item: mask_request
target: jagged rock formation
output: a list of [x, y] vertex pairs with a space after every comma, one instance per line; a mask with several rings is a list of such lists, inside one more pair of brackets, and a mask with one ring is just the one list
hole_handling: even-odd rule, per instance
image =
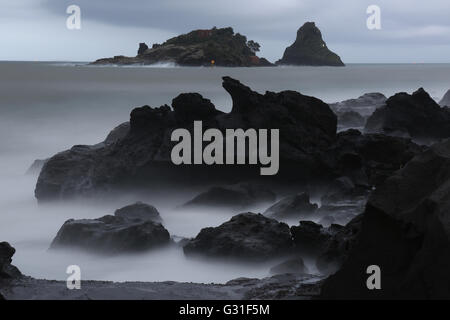
[[418, 140], [433, 141], [445, 138], [450, 137], [450, 110], [439, 106], [422, 87], [411, 95], [404, 93], [398, 93], [388, 99], [385, 106], [379, 108], [368, 118], [365, 128], [366, 132], [382, 132], [386, 134], [411, 137]]
[[[434, 145], [429, 149], [413, 158], [407, 165], [387, 179], [371, 195], [362, 218], [361, 227], [354, 247], [340, 270], [325, 281], [322, 292], [322, 297], [328, 299], [368, 299], [372, 298], [391, 299], [448, 299], [450, 295], [450, 279], [448, 275], [450, 268], [450, 151], [450, 139]], [[368, 276], [365, 271], [369, 265], [378, 265], [381, 270], [381, 280], [382, 290], [368, 290], [366, 284]]]
[[96, 219], [85, 219], [77, 220], [71, 219], [65, 222], [58, 232], [50, 247], [51, 249], [68, 248], [79, 248], [100, 253], [115, 254], [143, 251], [169, 244], [170, 240], [169, 232], [157, 221], [161, 221], [159, 214], [154, 207], [141, 203], [138, 203], [122, 208], [116, 211], [114, 216], [109, 215]]
[[234, 185], [213, 187], [195, 197], [184, 205], [185, 207], [200, 206], [220, 207], [239, 208], [246, 208], [256, 204], [275, 201], [277, 195], [272, 191], [264, 186], [248, 183], [240, 183]]
[[238, 259], [246, 261], [263, 261], [285, 255], [289, 253], [292, 247], [292, 240], [288, 225], [266, 217], [262, 215], [248, 212], [240, 214], [235, 216], [230, 220], [217, 227], [211, 227], [202, 229], [198, 235], [184, 246], [184, 253], [190, 256], [195, 255], [199, 255], [216, 258], [227, 258]]
[[140, 43], [137, 57], [116, 56], [112, 58], [99, 59], [91, 64], [95, 65], [112, 64], [142, 64], [173, 63], [183, 66], [209, 66], [213, 65], [231, 67], [272, 66], [268, 60], [256, 56], [255, 49], [248, 45], [247, 38], [239, 33], [235, 34], [232, 28], [215, 28], [207, 30], [195, 30], [185, 34], [172, 38], [161, 44], [154, 44], [151, 49], [144, 43]]
[[[227, 114], [217, 110], [210, 101], [195, 93], [182, 94], [173, 100], [172, 105], [173, 110], [167, 105], [156, 108], [146, 106], [134, 109], [131, 113], [129, 128], [124, 136], [113, 143], [90, 146], [75, 146], [71, 149], [60, 153], [51, 158], [43, 167], [36, 186], [36, 197], [41, 200], [93, 195], [98, 191], [110, 191], [116, 188], [147, 186], [160, 188], [165, 184], [171, 186], [175, 183], [204, 184], [220, 184], [259, 179], [259, 166], [251, 165], [231, 166], [183, 165], [177, 166], [172, 163], [170, 153], [175, 143], [169, 140], [172, 132], [176, 128], [185, 128], [192, 132], [194, 120], [202, 120], [203, 129], [217, 128], [223, 132], [227, 129], [248, 128], [260, 129], [275, 128], [280, 129], [280, 171], [272, 178], [279, 179], [287, 178], [292, 179], [310, 176], [317, 179], [325, 172], [317, 160], [336, 138], [336, 117], [326, 104], [316, 98], [305, 96], [293, 91], [286, 91], [278, 93], [268, 92], [264, 95], [254, 92], [236, 80], [224, 76], [223, 86], [230, 94], [233, 100], [233, 110]], [[296, 168], [294, 174], [289, 170], [294, 164]]]
[[323, 41], [321, 32], [316, 26], [314, 22], [306, 22], [297, 32], [297, 36], [295, 41], [291, 46], [287, 47], [281, 59], [277, 61], [277, 65], [298, 65], [321, 66], [344, 66], [344, 65], [339, 56], [328, 49], [326, 43]]
[[[92, 197], [137, 188], [156, 189], [186, 185], [220, 185], [248, 181], [291, 183], [305, 184], [331, 180], [340, 176], [346, 176], [372, 185], [400, 167], [421, 149], [409, 140], [381, 135], [364, 135], [357, 131], [347, 131], [336, 134], [336, 117], [327, 104], [318, 99], [292, 91], [258, 93], [234, 79], [224, 76], [222, 85], [232, 97], [233, 107], [230, 113], [219, 112], [210, 101], [195, 93], [182, 94], [173, 100], [171, 109], [167, 104], [156, 109], [146, 106], [134, 109], [131, 113], [129, 122], [115, 129], [114, 139], [92, 146], [75, 146], [50, 158], [41, 170], [34, 193], [39, 201], [84, 197]], [[223, 132], [227, 129], [279, 129], [279, 144], [280, 164], [278, 173], [273, 176], [260, 176], [259, 165], [222, 166], [218, 165], [176, 165], [172, 163], [170, 154], [175, 142], [169, 141], [173, 129], [184, 128], [193, 133], [193, 120], [202, 120], [203, 129], [216, 128]]]

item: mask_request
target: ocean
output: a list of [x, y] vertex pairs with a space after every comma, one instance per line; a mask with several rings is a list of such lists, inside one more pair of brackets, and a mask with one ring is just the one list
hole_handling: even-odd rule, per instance
[[[37, 177], [25, 173], [34, 160], [46, 158], [75, 144], [94, 144], [103, 140], [111, 129], [129, 119], [129, 113], [135, 107], [145, 105], [156, 107], [170, 103], [179, 93], [198, 92], [210, 100], [223, 112], [231, 109], [231, 98], [221, 86], [221, 76], [231, 76], [261, 93], [268, 91], [294, 90], [317, 97], [329, 103], [357, 97], [367, 92], [380, 92], [388, 96], [400, 91], [413, 92], [421, 86], [438, 101], [450, 87], [450, 64], [350, 64], [345, 67], [197, 68], [166, 66], [132, 67], [88, 66], [83, 63], [65, 62], [0, 62], [0, 241], [9, 241], [17, 250], [13, 262], [25, 275], [48, 279], [66, 279], [66, 266], [73, 264], [81, 265], [83, 279], [123, 281], [162, 281], [166, 280], [222, 283], [237, 277], [267, 277], [270, 264], [249, 265], [186, 259], [181, 249], [175, 247], [143, 254], [114, 257], [102, 257], [74, 251], [52, 252], [47, 250], [51, 241], [64, 221], [70, 218], [95, 218], [111, 213], [122, 205], [128, 204], [126, 199], [101, 204], [73, 203], [38, 205], [34, 197], [34, 188]], [[204, 227], [219, 225], [230, 218], [233, 213], [227, 212], [178, 211], [175, 207], [188, 199], [189, 194], [179, 199], [164, 197], [160, 195], [149, 195], [145, 200], [158, 208], [170, 233], [182, 237], [193, 237]]]

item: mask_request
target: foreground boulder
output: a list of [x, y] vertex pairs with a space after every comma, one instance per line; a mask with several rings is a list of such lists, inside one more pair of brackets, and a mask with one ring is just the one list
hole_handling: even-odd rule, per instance
[[5, 242], [0, 242], [0, 279], [7, 279], [18, 278], [22, 276], [21, 272], [15, 267], [16, 266], [11, 265], [12, 260], [12, 256], [15, 254], [15, 250], [9, 243]]
[[184, 253], [189, 256], [194, 255], [199, 255], [216, 258], [229, 258], [247, 261], [262, 261], [285, 255], [291, 250], [292, 246], [291, 236], [288, 225], [266, 217], [262, 215], [248, 212], [240, 214], [235, 216], [230, 220], [217, 227], [211, 227], [202, 229], [198, 235], [184, 246]]
[[287, 47], [281, 59], [276, 63], [280, 65], [299, 65], [322, 66], [344, 66], [344, 65], [339, 56], [328, 49], [325, 42], [324, 42], [320, 31], [316, 26], [314, 22], [306, 22], [297, 32], [297, 36], [295, 41], [291, 46]]
[[122, 65], [137, 64], [144, 65], [162, 63], [173, 63], [183, 66], [211, 66], [213, 65], [231, 67], [270, 66], [274, 65], [265, 59], [256, 56], [256, 52], [259, 51], [259, 45], [253, 41], [247, 41], [246, 37], [238, 33], [235, 34], [232, 28], [216, 28], [204, 30], [195, 30], [185, 34], [169, 39], [161, 44], [155, 44], [150, 48], [144, 43], [139, 43], [138, 55], [134, 57], [116, 56], [112, 58], [99, 59], [91, 64], [95, 65], [114, 64]]
[[275, 193], [266, 187], [260, 185], [248, 183], [240, 183], [234, 185], [218, 187], [213, 187], [205, 192], [200, 194], [185, 204], [184, 207], [199, 206], [227, 207], [236, 208], [246, 208], [257, 204], [271, 202], [275, 201], [276, 197]]
[[317, 204], [313, 204], [310, 202], [310, 198], [308, 194], [303, 192], [299, 194], [283, 198], [265, 211], [264, 214], [269, 217], [277, 219], [296, 218], [313, 214], [318, 208]]
[[378, 108], [368, 119], [366, 123], [365, 130], [369, 132], [381, 132], [386, 134], [410, 137], [420, 141], [435, 141], [444, 138], [450, 137], [450, 110], [439, 106], [422, 87], [411, 95], [404, 93], [398, 93], [388, 99], [385, 106]]
[[138, 203], [138, 204], [119, 209], [114, 216], [109, 215], [96, 219], [85, 219], [77, 220], [71, 219], [65, 222], [57, 234], [50, 247], [52, 249], [56, 249], [69, 247], [82, 249], [101, 253], [114, 254], [143, 251], [163, 246], [170, 243], [170, 234], [160, 223], [152, 221], [157, 217], [151, 208]]
[[[364, 299], [371, 298], [394, 299], [448, 299], [450, 295], [450, 278], [448, 274], [450, 266], [450, 140], [446, 140], [441, 143], [433, 145], [430, 149], [415, 157], [403, 168], [390, 177], [373, 192], [367, 204], [357, 242], [341, 269], [325, 281], [322, 292], [322, 297], [328, 299]], [[381, 270], [381, 282], [382, 290], [368, 290], [366, 286], [367, 275], [365, 271], [369, 265], [378, 265]]]

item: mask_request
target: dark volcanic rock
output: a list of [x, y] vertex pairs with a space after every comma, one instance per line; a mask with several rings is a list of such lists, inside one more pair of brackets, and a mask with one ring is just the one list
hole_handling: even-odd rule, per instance
[[[101, 192], [110, 193], [114, 190], [128, 188], [158, 188], [169, 186], [187, 184], [191, 185], [236, 183], [240, 181], [251, 181], [257, 179], [306, 182], [310, 179], [319, 179], [333, 174], [322, 159], [336, 140], [336, 117], [327, 104], [316, 98], [302, 95], [293, 91], [285, 91], [278, 93], [268, 92], [262, 95], [253, 91], [236, 80], [224, 76], [223, 86], [231, 95], [233, 102], [233, 110], [227, 114], [217, 111], [210, 101], [197, 94], [183, 94], [174, 99], [172, 104], [173, 110], [167, 105], [156, 108], [145, 106], [131, 111], [129, 130], [126, 124], [116, 132], [120, 133], [114, 143], [103, 143], [93, 146], [77, 146], [53, 156], [43, 167], [36, 186], [35, 195], [40, 200], [63, 199], [84, 196], [92, 197]], [[214, 127], [220, 130], [241, 128], [245, 130], [249, 128], [259, 129], [278, 128], [280, 132], [280, 170], [276, 176], [260, 177], [259, 165], [224, 166], [190, 165], [177, 166], [172, 163], [170, 153], [175, 143], [169, 140], [172, 132], [176, 128], [185, 128], [192, 132], [194, 119], [203, 121], [203, 129]]]
[[320, 30], [316, 27], [314, 22], [306, 22], [297, 32], [297, 36], [295, 42], [285, 50], [283, 57], [276, 64], [293, 65], [331, 66], [344, 66], [344, 65], [339, 56], [328, 49], [325, 42], [323, 40]]
[[450, 110], [447, 108], [442, 108], [421, 88], [411, 95], [404, 93], [399, 93], [389, 98], [386, 102], [386, 106], [378, 108], [368, 119], [366, 123], [365, 130], [369, 132], [381, 132], [392, 135], [407, 136], [415, 139], [429, 141], [450, 137]]
[[109, 64], [141, 64], [172, 63], [184, 66], [209, 66], [213, 65], [231, 67], [273, 66], [270, 62], [263, 58], [256, 57], [254, 50], [249, 47], [246, 37], [238, 33], [235, 34], [231, 27], [219, 29], [215, 28], [207, 30], [195, 30], [185, 34], [172, 38], [161, 44], [154, 44], [151, 49], [144, 43], [140, 43], [137, 57], [116, 56], [112, 58], [108, 58], [100, 59], [92, 63], [96, 65]]
[[12, 260], [12, 256], [15, 254], [15, 250], [9, 243], [5, 242], [1, 242], [0, 245], [0, 279], [5, 279], [18, 278], [22, 276], [21, 272], [15, 267], [16, 266], [11, 265]]
[[224, 207], [245, 208], [259, 203], [272, 202], [276, 200], [276, 194], [266, 187], [259, 185], [248, 183], [240, 183], [235, 185], [216, 187], [211, 188], [205, 192], [200, 194], [185, 204], [184, 206], [203, 206]]
[[243, 213], [233, 217], [232, 219], [215, 228], [211, 227], [202, 229], [198, 235], [184, 246], [184, 251], [186, 255], [200, 255], [218, 258], [230, 258], [250, 261], [261, 260], [265, 260], [281, 256], [288, 253], [291, 249], [292, 245], [292, 240], [288, 225], [266, 217], [260, 214], [250, 213]]
[[[357, 185], [374, 185], [398, 169], [422, 149], [409, 140], [377, 134], [364, 135], [354, 129], [336, 134], [336, 117], [327, 104], [318, 99], [292, 91], [258, 93], [234, 79], [224, 76], [222, 85], [232, 97], [233, 105], [231, 113], [217, 111], [211, 102], [195, 93], [181, 94], [172, 101], [173, 110], [167, 105], [156, 108], [145, 106], [132, 110], [130, 117], [130, 122], [114, 130], [113, 138], [93, 146], [75, 146], [54, 156], [44, 165], [37, 182], [35, 194], [39, 201], [85, 197], [97, 198], [103, 194], [113, 195], [117, 192], [132, 189], [158, 190], [177, 187], [232, 184], [241, 181], [254, 181], [271, 185], [275, 183], [303, 185], [329, 181], [340, 176], [349, 176]], [[260, 176], [260, 165], [175, 165], [171, 159], [171, 151], [175, 143], [170, 140], [174, 129], [185, 128], [193, 135], [193, 120], [202, 120], [203, 130], [217, 127], [223, 134], [226, 129], [279, 129], [279, 148], [280, 162], [278, 174], [271, 176]]]
[[120, 217], [132, 220], [140, 220], [144, 221], [147, 220], [157, 222], [162, 222], [161, 217], [157, 209], [153, 206], [140, 202], [136, 202], [136, 203], [126, 206], [115, 211], [114, 216]]
[[346, 176], [353, 180], [353, 184], [364, 186], [375, 186], [383, 181], [384, 179], [403, 166], [415, 155], [424, 150], [424, 148], [417, 145], [409, 139], [397, 137], [388, 136], [381, 134], [362, 134], [359, 130], [350, 129], [339, 133], [336, 142], [324, 157], [329, 158], [329, 165], [334, 168], [337, 176]]
[[321, 225], [315, 223], [311, 221], [300, 221], [299, 226], [292, 226], [291, 231], [296, 251], [302, 254], [310, 256], [316, 256], [321, 253], [324, 249], [331, 236], [335, 234], [339, 230], [344, 227], [338, 225], [334, 225], [334, 224], [327, 228], [325, 228]]
[[307, 274], [309, 271], [307, 267], [306, 267], [302, 258], [298, 257], [298, 258], [291, 259], [281, 263], [271, 268], [270, 271], [271, 274], [284, 274], [288, 273], [293, 274]]
[[318, 270], [324, 274], [331, 274], [339, 270], [348, 257], [351, 251], [357, 245], [357, 237], [361, 229], [362, 214], [359, 214], [349, 222], [343, 228], [337, 228], [337, 232], [334, 232], [327, 240], [324, 244], [318, 256], [316, 263]]
[[321, 198], [321, 203], [327, 205], [335, 203], [340, 201], [351, 200], [356, 200], [360, 198], [364, 198], [368, 196], [368, 192], [367, 188], [356, 186], [352, 180], [348, 177], [339, 177], [332, 182], [327, 188], [326, 192]]
[[96, 219], [85, 219], [77, 220], [71, 219], [65, 222], [52, 242], [51, 249], [70, 247], [77, 248], [103, 253], [114, 254], [143, 251], [169, 244], [170, 240], [169, 232], [159, 223], [153, 220], [160, 218], [158, 212], [154, 207], [146, 205], [142, 203], [138, 203], [122, 208], [116, 211], [115, 216], [109, 215]]
[[450, 107], [450, 90], [448, 90], [441, 100], [440, 99], [439, 105], [443, 107]]
[[282, 199], [273, 205], [264, 212], [264, 215], [277, 219], [288, 218], [297, 218], [301, 216], [310, 215], [314, 213], [318, 208], [317, 204], [312, 204], [310, 201], [310, 196], [306, 193], [302, 193], [292, 196], [286, 197]]
[[141, 43], [140, 42], [139, 47], [137, 54], [140, 55], [144, 53], [145, 51], [149, 49], [149, 48], [146, 43]]
[[[357, 244], [340, 270], [325, 281], [322, 292], [323, 299], [366, 299], [371, 298], [394, 299], [448, 299], [450, 295], [450, 279], [448, 274], [450, 264], [450, 139], [434, 145], [430, 149], [415, 157], [403, 168], [390, 177], [374, 191], [369, 200], [362, 221], [362, 225], [357, 240]], [[366, 283], [368, 276], [365, 272], [367, 267], [374, 264], [380, 266], [382, 290], [367, 290]]]

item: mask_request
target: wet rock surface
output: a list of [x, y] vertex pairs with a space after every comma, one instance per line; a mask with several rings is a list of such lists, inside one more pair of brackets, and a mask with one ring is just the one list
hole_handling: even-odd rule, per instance
[[83, 219], [77, 220], [71, 219], [65, 222], [58, 232], [51, 244], [50, 249], [73, 248], [79, 248], [97, 253], [112, 254], [119, 254], [123, 253], [144, 251], [170, 244], [170, 237], [169, 233], [160, 223], [154, 221], [162, 221], [157, 211], [154, 207], [141, 203], [137, 203], [117, 210], [114, 216], [109, 215], [96, 219]]
[[138, 220], [145, 221], [147, 220], [157, 222], [162, 222], [162, 219], [158, 211], [154, 206], [141, 202], [137, 202], [135, 203], [116, 210], [114, 214], [115, 216], [124, 218], [130, 220]]
[[198, 255], [216, 258], [226, 258], [239, 259], [243, 261], [263, 261], [282, 256], [289, 253], [292, 247], [292, 241], [290, 231], [288, 225], [266, 217], [262, 215], [248, 212], [240, 214], [235, 216], [228, 221], [217, 227], [211, 227], [202, 229], [198, 235], [184, 246], [184, 253], [188, 256]]

